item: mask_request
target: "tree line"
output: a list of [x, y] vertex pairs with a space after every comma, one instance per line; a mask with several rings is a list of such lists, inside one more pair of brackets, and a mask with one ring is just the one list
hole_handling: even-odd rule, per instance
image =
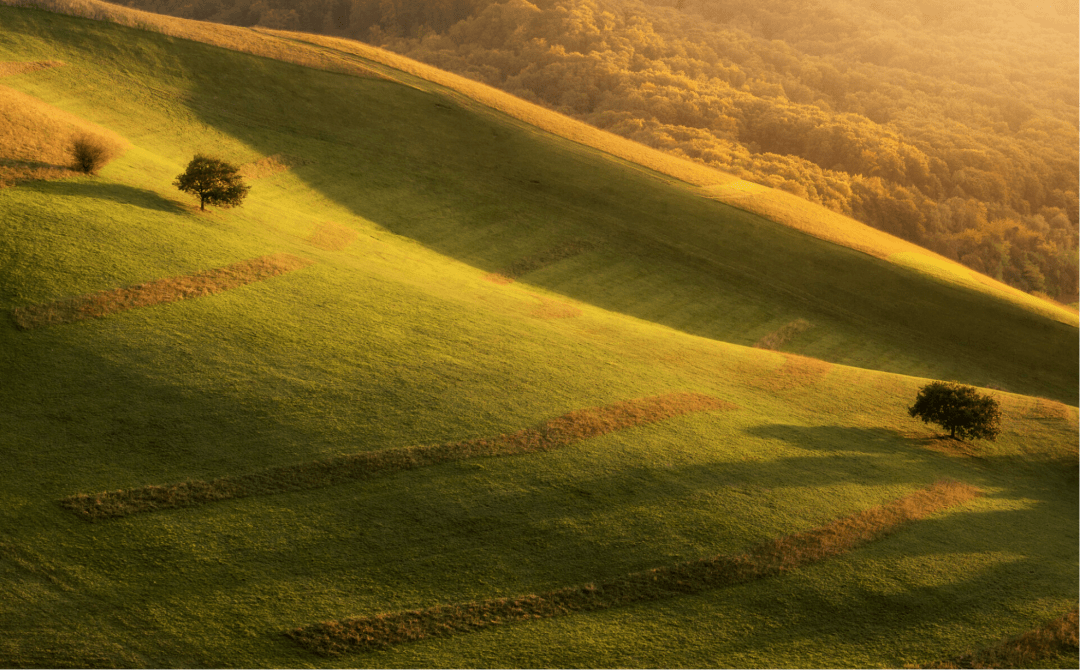
[[360, 39], [481, 81], [637, 141], [793, 193], [928, 248], [1021, 289], [1071, 303], [1078, 299], [1078, 49], [1076, 4], [1065, 1], [964, 0], [630, 0], [126, 0], [128, 6], [204, 20], [323, 33]]

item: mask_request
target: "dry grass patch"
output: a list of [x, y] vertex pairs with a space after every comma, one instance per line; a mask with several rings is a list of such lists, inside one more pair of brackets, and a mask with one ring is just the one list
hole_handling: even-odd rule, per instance
[[53, 106], [37, 98], [4, 86], [0, 86], [0, 188], [14, 185], [23, 181], [41, 179], [56, 179], [77, 174], [71, 169], [73, 161], [71, 150], [73, 141], [80, 136], [91, 137], [106, 150], [106, 160], [120, 154], [128, 144], [123, 138], [113, 132]]
[[0, 62], [0, 77], [10, 76], [37, 71], [43, 69], [63, 66], [64, 62], [48, 60], [50, 61], [34, 61], [24, 62], [14, 61]]
[[542, 297], [538, 296], [532, 296], [541, 301], [541, 305], [530, 312], [531, 317], [543, 319], [557, 319], [578, 317], [582, 314], [582, 310], [576, 306]]
[[357, 239], [358, 233], [353, 229], [331, 222], [326, 222], [319, 226], [308, 240], [311, 245], [329, 251], [342, 251]]
[[242, 165], [237, 172], [243, 177], [254, 180], [271, 176], [284, 172], [292, 168], [299, 167], [310, 164], [310, 161], [299, 157], [282, 154], [274, 154]]
[[277, 254], [244, 261], [191, 275], [166, 278], [132, 286], [103, 291], [46, 304], [13, 309], [12, 313], [18, 327], [24, 329], [63, 324], [91, 318], [98, 318], [126, 310], [210, 295], [286, 273], [309, 265], [310, 261], [286, 254]]
[[972, 499], [980, 493], [974, 487], [951, 481], [942, 481], [885, 505], [867, 510], [817, 528], [766, 542], [742, 554], [717, 556], [626, 575], [605, 582], [569, 587], [540, 594], [496, 599], [319, 623], [290, 631], [286, 634], [309, 651], [324, 655], [371, 650], [432, 637], [443, 637], [508, 623], [611, 608], [694, 593], [768, 577], [849, 552], [898, 530], [908, 523]]
[[833, 367], [832, 363], [817, 359], [790, 354], [783, 354], [785, 358], [784, 364], [776, 371], [760, 374], [750, 377], [749, 385], [771, 392], [781, 392], [814, 385], [824, 379]]
[[797, 335], [814, 327], [811, 323], [803, 319], [798, 319], [786, 324], [777, 330], [767, 335], [756, 342], [753, 346], [757, 348], [773, 350], [778, 350], [786, 343]]
[[950, 661], [924, 666], [928, 668], [1008, 668], [1041, 667], [1040, 662], [1065, 654], [1077, 654], [1080, 649], [1078, 642], [1078, 609], [1074, 609], [1038, 628], [1006, 641], [979, 651], [962, 655]]
[[469, 440], [437, 445], [404, 447], [337, 457], [332, 459], [269, 469], [258, 473], [224, 477], [208, 482], [196, 481], [72, 496], [61, 501], [62, 506], [85, 518], [93, 520], [156, 510], [191, 506], [228, 499], [312, 489], [440, 463], [478, 457], [504, 456], [551, 450], [582, 440], [695, 412], [736, 409], [734, 405], [719, 399], [697, 393], [675, 393], [666, 395], [629, 400], [606, 406], [578, 410], [547, 421], [536, 427], [487, 439]]
[[1028, 418], [1043, 420], [1056, 420], [1067, 421], [1075, 423], [1075, 417], [1068, 406], [1061, 402], [1042, 398], [1036, 398], [1033, 406], [1028, 413]]

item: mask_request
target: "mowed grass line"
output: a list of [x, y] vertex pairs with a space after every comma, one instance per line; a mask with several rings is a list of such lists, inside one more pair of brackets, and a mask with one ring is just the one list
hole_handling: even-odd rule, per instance
[[717, 556], [629, 574], [605, 582], [568, 587], [537, 595], [495, 599], [318, 623], [289, 631], [285, 634], [310, 651], [324, 656], [369, 650], [434, 637], [444, 637], [508, 623], [611, 608], [685, 595], [764, 578], [849, 552], [858, 547], [888, 535], [908, 523], [965, 502], [981, 494], [975, 487], [954, 481], [944, 480], [890, 503], [835, 520], [827, 525], [768, 541], [741, 554]]
[[996, 645], [991, 646], [976, 652], [964, 654], [950, 661], [924, 666], [928, 668], [1000, 668], [1045, 667], [1037, 665], [1042, 661], [1066, 654], [1077, 654], [1080, 649], [1078, 642], [1078, 609], [1075, 608], [1038, 628]]
[[52, 67], [59, 67], [65, 64], [60, 61], [55, 61], [49, 60], [47, 61], [6, 61], [0, 62], [0, 77], [11, 76], [35, 71]]
[[553, 264], [562, 260], [576, 256], [596, 248], [597, 244], [587, 240], [570, 240], [530, 256], [518, 259], [505, 268], [498, 272], [487, 275], [486, 279], [494, 283], [507, 284], [522, 276]]
[[103, 317], [122, 311], [215, 294], [290, 272], [309, 265], [311, 261], [288, 254], [274, 254], [244, 261], [194, 274], [160, 279], [137, 285], [108, 290], [40, 305], [15, 308], [12, 312], [16, 325], [23, 330], [70, 323], [86, 319]]
[[536, 427], [488, 439], [469, 440], [442, 444], [387, 449], [280, 467], [243, 475], [222, 477], [210, 482], [192, 481], [162, 486], [151, 485], [137, 488], [71, 496], [60, 501], [63, 507], [86, 519], [95, 520], [165, 509], [186, 507], [238, 498], [320, 488], [389, 473], [471, 458], [513, 455], [557, 449], [578, 441], [695, 412], [736, 409], [736, 405], [720, 399], [697, 393], [673, 393], [665, 395], [623, 401], [611, 405], [574, 411], [547, 421]]
[[753, 346], [759, 348], [773, 350], [778, 350], [793, 337], [814, 327], [812, 324], [804, 319], [797, 319], [790, 322], [773, 332], [758, 340]]

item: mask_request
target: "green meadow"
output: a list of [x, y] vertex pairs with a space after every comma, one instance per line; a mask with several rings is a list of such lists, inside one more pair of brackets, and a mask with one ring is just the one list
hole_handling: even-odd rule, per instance
[[[8, 667], [497, 667], [898, 667], [942, 662], [1029, 631], [1075, 607], [1078, 598], [1077, 319], [816, 238], [709, 197], [699, 187], [537, 128], [435, 83], [371, 62], [372, 77], [318, 70], [111, 23], [0, 5], [0, 62], [61, 61], [61, 65], [0, 78], [4, 86], [121, 136], [129, 145], [97, 175], [25, 182], [0, 190], [0, 663]], [[313, 623], [553, 591], [750, 548], [900, 499], [942, 480], [962, 481], [983, 493], [841, 555], [764, 578], [648, 602], [531, 620], [336, 656], [314, 654], [285, 634]], [[60, 505], [69, 496], [244, 476], [364, 453], [498, 438], [600, 406], [676, 393], [702, 394], [726, 405], [594, 432], [543, 451], [454, 459], [360, 478], [89, 522]], [[216, 293], [55, 325], [17, 328], [17, 310], [171, 277], [187, 276], [274, 254], [297, 256], [304, 266]], [[1002, 402], [1003, 432], [996, 442], [954, 443], [906, 414], [918, 389], [931, 378], [980, 385]], [[243, 207], [205, 211], [171, 184], [196, 151], [248, 166], [275, 155], [284, 169], [255, 170]], [[800, 319], [809, 322], [771, 351], [750, 346]], [[1030, 661], [1036, 667], [1076, 667], [1075, 647]]]

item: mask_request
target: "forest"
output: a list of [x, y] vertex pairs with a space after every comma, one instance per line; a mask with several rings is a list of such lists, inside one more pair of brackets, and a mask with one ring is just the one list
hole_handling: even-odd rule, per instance
[[633, 140], [802, 197], [919, 244], [1023, 290], [1065, 303], [1078, 301], [1078, 81], [1078, 13], [1076, 0], [907, 0], [329, 0], [125, 0], [119, 4], [183, 17], [242, 25], [321, 33], [358, 39], [483, 82]]

